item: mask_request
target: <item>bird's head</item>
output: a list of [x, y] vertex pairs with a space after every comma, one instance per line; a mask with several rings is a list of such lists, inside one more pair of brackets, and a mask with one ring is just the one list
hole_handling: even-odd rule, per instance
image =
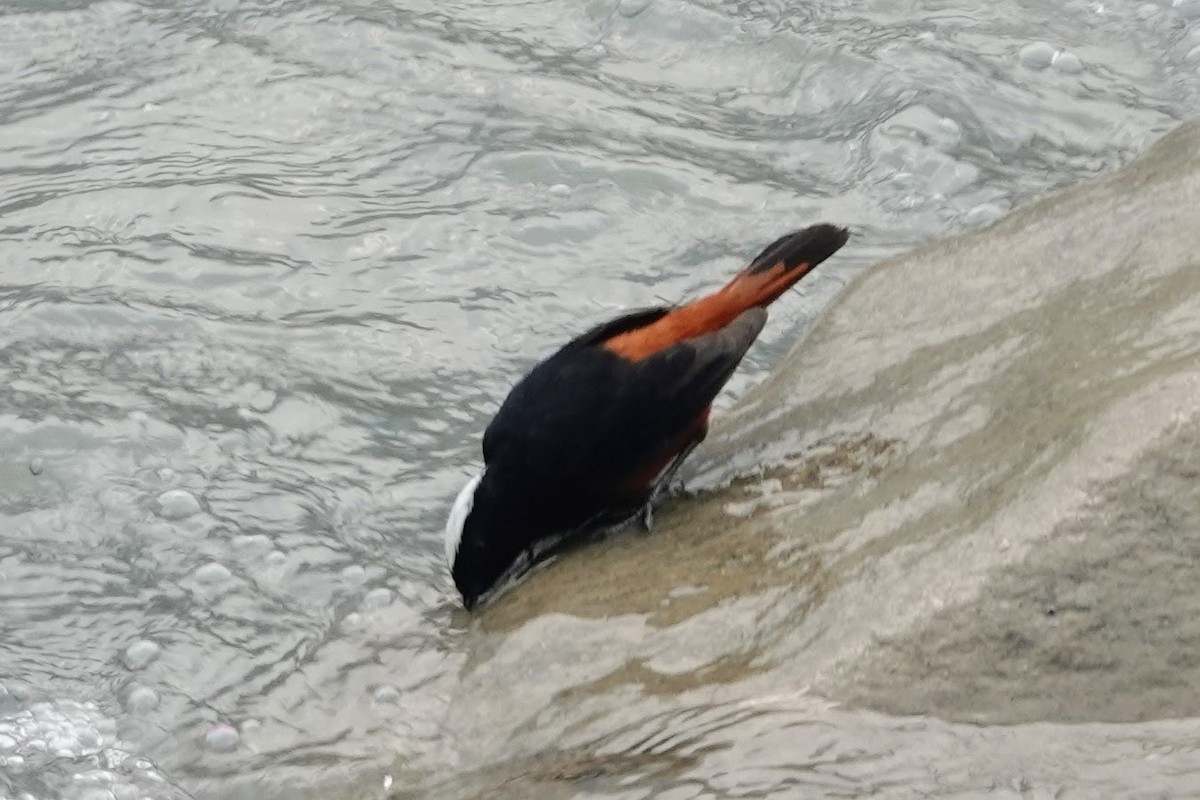
[[514, 564], [521, 552], [520, 547], [514, 545], [511, 531], [506, 528], [512, 515], [504, 513], [494, 500], [485, 469], [470, 480], [459, 493], [450, 512], [445, 529], [445, 553], [452, 577], [467, 609], [472, 610], [501, 580]]

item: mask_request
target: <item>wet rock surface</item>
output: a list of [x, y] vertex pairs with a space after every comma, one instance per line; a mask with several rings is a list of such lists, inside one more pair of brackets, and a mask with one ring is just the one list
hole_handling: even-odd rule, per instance
[[[878, 265], [845, 291], [776, 373], [721, 420], [692, 465], [691, 488], [706, 490], [662, 510], [652, 535], [625, 532], [543, 568], [478, 617], [456, 616], [465, 660], [445, 723], [457, 771], [435, 783], [444, 796], [467, 796], [487, 785], [502, 796], [662, 796], [667, 792], [813, 790], [887, 793], [888, 776], [903, 771], [895, 790], [950, 797], [989, 791], [1103, 791], [1108, 796], [1180, 792], [1196, 774], [1194, 686], [1200, 661], [1196, 554], [1200, 553], [1200, 188], [1200, 127], [1192, 123], [1165, 138], [1139, 161], [1110, 177], [1023, 208], [986, 228]], [[1162, 753], [1172, 764], [1146, 762], [1146, 751]]]
[[1123, 721], [1200, 716], [1200, 700], [1192, 689], [1200, 680], [1200, 593], [1193, 589], [1200, 585], [1200, 422], [1195, 418], [1166, 434], [1122, 476], [1102, 485], [1081, 515], [1060, 525], [1021, 562], [983, 587], [976, 601], [935, 614], [917, 634], [882, 641], [839, 690], [857, 702], [893, 712], [1008, 723], [1048, 719], [1071, 721]]

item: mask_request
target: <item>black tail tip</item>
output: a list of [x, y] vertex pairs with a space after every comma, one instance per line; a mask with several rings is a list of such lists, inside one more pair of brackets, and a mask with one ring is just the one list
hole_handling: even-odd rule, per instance
[[772, 268], [782, 262], [788, 270], [803, 264], [813, 267], [830, 257], [848, 241], [850, 234], [848, 229], [827, 223], [822, 223], [786, 234], [770, 244], [751, 262], [748, 271], [752, 273]]

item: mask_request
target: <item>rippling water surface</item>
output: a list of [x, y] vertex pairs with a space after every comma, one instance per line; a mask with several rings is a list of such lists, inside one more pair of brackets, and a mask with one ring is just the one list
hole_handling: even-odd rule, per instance
[[[477, 437], [514, 376], [561, 340], [620, 309], [693, 295], [721, 282], [761, 245], [789, 228], [823, 219], [853, 226], [853, 244], [782, 304], [732, 389], [740, 392], [783, 354], [819, 308], [865, 265], [914, 243], [990, 220], [1031, 196], [1113, 169], [1200, 107], [1200, 6], [1193, 2], [976, 3], [951, 0], [792, 3], [641, 0], [574, 2], [77, 2], [0, 4], [0, 797], [378, 796], [386, 775], [416, 763], [434, 780], [459, 766], [442, 718], [464, 660], [455, 645], [465, 630], [442, 563], [440, 529], [447, 502], [477, 460]], [[763, 765], [740, 787], [679, 767], [682, 783], [724, 792], [785, 790], [790, 778]], [[834, 736], [846, 750], [891, 724], [854, 719]], [[859, 775], [887, 773], [898, 793], [906, 790], [903, 768], [873, 762], [856, 765]], [[670, 724], [678, 732], [721, 725], [720, 710]], [[753, 742], [741, 741], [729, 758], [756, 765]], [[958, 733], [941, 728], [928, 735], [952, 750]], [[863, 787], [845, 769], [829, 787]]]

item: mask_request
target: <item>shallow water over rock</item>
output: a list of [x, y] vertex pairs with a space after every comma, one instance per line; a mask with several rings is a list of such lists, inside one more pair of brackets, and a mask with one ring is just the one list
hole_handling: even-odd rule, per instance
[[460, 757], [478, 773], [437, 788], [445, 796], [472, 796], [481, 782], [502, 785], [506, 796], [539, 796], [553, 786], [565, 796], [620, 797], [772, 795], [815, 791], [968, 797], [984, 792], [1175, 797], [1197, 781], [1199, 708], [1188, 688], [1200, 679], [1195, 584], [1200, 537], [1200, 285], [1200, 124], [1190, 124], [1113, 177], [1027, 207], [981, 232], [938, 243], [873, 268], [844, 293], [771, 377], [739, 402], [696, 456], [692, 486], [720, 483], [732, 464], [771, 464], [756, 476], [675, 504], [651, 536], [626, 535], [553, 563], [469, 624], [467, 658], [447, 721]]
[[[1035, 641], [1050, 602], [1064, 631], [1105, 613], [1116, 632], [1150, 624], [1062, 586], [1055, 562], [1126, 585], [1140, 574], [1048, 553], [1046, 570], [990, 586], [996, 556], [923, 563], [926, 573], [906, 574], [893, 552], [965, 492], [1001, 506], [998, 486], [1034, 487], [1091, 434], [1057, 428], [1030, 408], [1087, 420], [1146, 377], [1131, 365], [1184, 359], [1188, 306], [1154, 316], [1192, 288], [1185, 278], [1146, 271], [1157, 242], [1117, 242], [1104, 256], [1129, 260], [1122, 296], [1107, 267], [1058, 274], [998, 252], [924, 278], [929, 297], [885, 284], [876, 269], [806, 345], [841, 366], [817, 395], [778, 379], [788, 402], [757, 393], [708, 449], [712, 479], [762, 458], [753, 442], [775, 440], [766, 456], [795, 458], [730, 495], [674, 505], [652, 537], [624, 537], [554, 565], [475, 622], [458, 611], [442, 563], [440, 529], [450, 498], [475, 465], [481, 428], [519, 371], [574, 332], [621, 309], [694, 295], [721, 282], [767, 240], [820, 218], [853, 226], [853, 244], [781, 303], [723, 405], [762, 378], [828, 303], [867, 266], [918, 243], [994, 220], [1032, 197], [1115, 169], [1200, 108], [1200, 20], [1187, 3], [837, 3], [585, 2], [581, 3], [139, 2], [8, 2], [0, 12], [0, 693], [0, 797], [307, 797], [540, 792], [572, 795], [789, 793], [804, 766], [831, 786], [923, 792], [936, 752], [962, 756], [937, 768], [955, 792], [984, 775], [1068, 780], [1035, 757], [1040, 735], [1100, 774], [1140, 741], [1163, 742], [1178, 726], [1018, 730], [963, 727], [972, 713], [1021, 723], [1037, 714], [997, 711], [1004, 683], [976, 693], [920, 668], [924, 657], [949, 674], [983, 634], [954, 620], [960, 640], [930, 619], [968, 607], [952, 586], [997, 599], [990, 623]], [[937, 474], [930, 441], [962, 460], [989, 435], [1005, 448], [992, 473], [897, 485], [895, 475]], [[1076, 239], [1032, 232], [1052, 258], [1110, 235], [1130, 207], [1113, 203], [1084, 212]], [[1003, 676], [1062, 659], [1046, 641], [992, 652]], [[1011, 409], [996, 413], [971, 378], [1017, 362]], [[761, 535], [774, 508], [803, 509], [808, 539]], [[1086, 710], [1054, 719], [1150, 720], [1168, 692], [1099, 717]], [[939, 353], [933, 375], [891, 366], [919, 345]], [[902, 612], [863, 604], [865, 584], [894, 594]], [[1014, 621], [1008, 607], [1031, 591], [1043, 616]], [[1188, 747], [1163, 755], [1170, 774], [1191, 775]], [[1150, 521], [1189, 513], [1163, 500], [1144, 506]], [[868, 504], [895, 508], [846, 534]], [[1048, 537], [1010, 538], [1013, 560]], [[1005, 466], [1023, 446], [1032, 453], [1028, 474]], [[1096, 378], [1105, 362], [1136, 371], [1111, 381]], [[1157, 646], [1181, 615], [1167, 616], [1145, 647]], [[871, 336], [857, 322], [888, 319], [890, 333]], [[929, 733], [900, 748], [894, 739], [915, 726]], [[886, 389], [920, 379], [901, 404]], [[1093, 335], [1117, 349], [1111, 359], [1089, 348]], [[969, 541], [954, 531], [918, 550]], [[824, 697], [857, 703], [861, 710], [835, 712]], [[931, 712], [952, 723], [882, 715]], [[1039, 339], [1055, 370], [1030, 356]], [[833, 500], [861, 490], [858, 506]]]

